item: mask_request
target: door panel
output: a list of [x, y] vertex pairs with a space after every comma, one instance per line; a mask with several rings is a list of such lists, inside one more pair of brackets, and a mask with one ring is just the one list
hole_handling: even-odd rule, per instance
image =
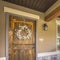
[[8, 51], [9, 55], [8, 53], [9, 57], [9, 60], [35, 60], [36, 56], [35, 58], [36, 54], [36, 45], [35, 47], [36, 43], [35, 40], [36, 42], [36, 32], [35, 34], [36, 30], [36, 22], [32, 20], [26, 19], [27, 18], [22, 19], [21, 17], [14, 16], [10, 16], [9, 22], [9, 26], [8, 30], [9, 28], [8, 33], [8, 39], [9, 45], [8, 43], [9, 48], [8, 46]]

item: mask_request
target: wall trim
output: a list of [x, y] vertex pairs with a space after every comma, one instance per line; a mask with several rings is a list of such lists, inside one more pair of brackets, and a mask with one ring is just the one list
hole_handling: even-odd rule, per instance
[[15, 14], [27, 17], [37, 19], [37, 21], [40, 17], [37, 15], [25, 12], [18, 10], [12, 8], [6, 7], [4, 7], [4, 12], [12, 13]]

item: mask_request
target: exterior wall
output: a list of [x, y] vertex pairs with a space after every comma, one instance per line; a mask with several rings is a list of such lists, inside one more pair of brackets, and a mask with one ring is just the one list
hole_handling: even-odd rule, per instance
[[[6, 45], [5, 47], [6, 43], [6, 38], [5, 40], [6, 34], [5, 36], [6, 32], [5, 33], [6, 28], [5, 30], [6, 24], [5, 15], [4, 10], [4, 6], [8, 7], [22, 11], [27, 12], [32, 14], [36, 14], [36, 15], [40, 16], [40, 18], [37, 22], [37, 38], [36, 43], [37, 41], [36, 45], [37, 43], [37, 53], [45, 52], [50, 51], [54, 49], [55, 49], [56, 45], [56, 37], [55, 24], [55, 20], [53, 20], [49, 22], [45, 22], [44, 19], [44, 14], [40, 12], [32, 10], [32, 9], [25, 8], [20, 6], [9, 3], [5, 2], [1, 0], [0, 1], [0, 57], [3, 57], [7, 55], [5, 55], [6, 47], [5, 49]], [[42, 28], [42, 25], [45, 23], [49, 24], [48, 25], [48, 31], [44, 31]], [[39, 41], [40, 38], [43, 38], [45, 40], [43, 42]]]
[[[39, 35], [38, 33], [38, 38], [43, 39], [43, 41], [38, 40], [38, 47], [37, 45], [38, 49], [38, 52], [47, 52], [51, 51], [49, 52], [56, 50], [56, 26], [55, 28], [56, 24], [55, 26], [55, 20], [53, 20], [49, 22], [45, 22], [41, 20], [38, 24], [38, 29], [39, 27], [38, 31]], [[45, 23], [47, 23], [48, 27], [48, 29], [49, 30], [45, 31], [42, 29], [42, 25]]]

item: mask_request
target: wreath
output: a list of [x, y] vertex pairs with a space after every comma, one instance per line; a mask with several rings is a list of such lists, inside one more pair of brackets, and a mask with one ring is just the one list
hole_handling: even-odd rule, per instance
[[31, 30], [27, 25], [25, 25], [21, 26], [20, 24], [19, 29], [15, 29], [16, 32], [15, 33], [16, 37], [20, 40], [30, 40], [31, 38], [31, 33], [32, 35]]

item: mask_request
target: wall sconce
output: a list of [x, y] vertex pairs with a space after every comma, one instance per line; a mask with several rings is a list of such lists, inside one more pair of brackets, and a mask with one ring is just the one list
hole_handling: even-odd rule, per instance
[[45, 22], [45, 24], [43, 24], [43, 30], [47, 31], [48, 30], [48, 26]]

